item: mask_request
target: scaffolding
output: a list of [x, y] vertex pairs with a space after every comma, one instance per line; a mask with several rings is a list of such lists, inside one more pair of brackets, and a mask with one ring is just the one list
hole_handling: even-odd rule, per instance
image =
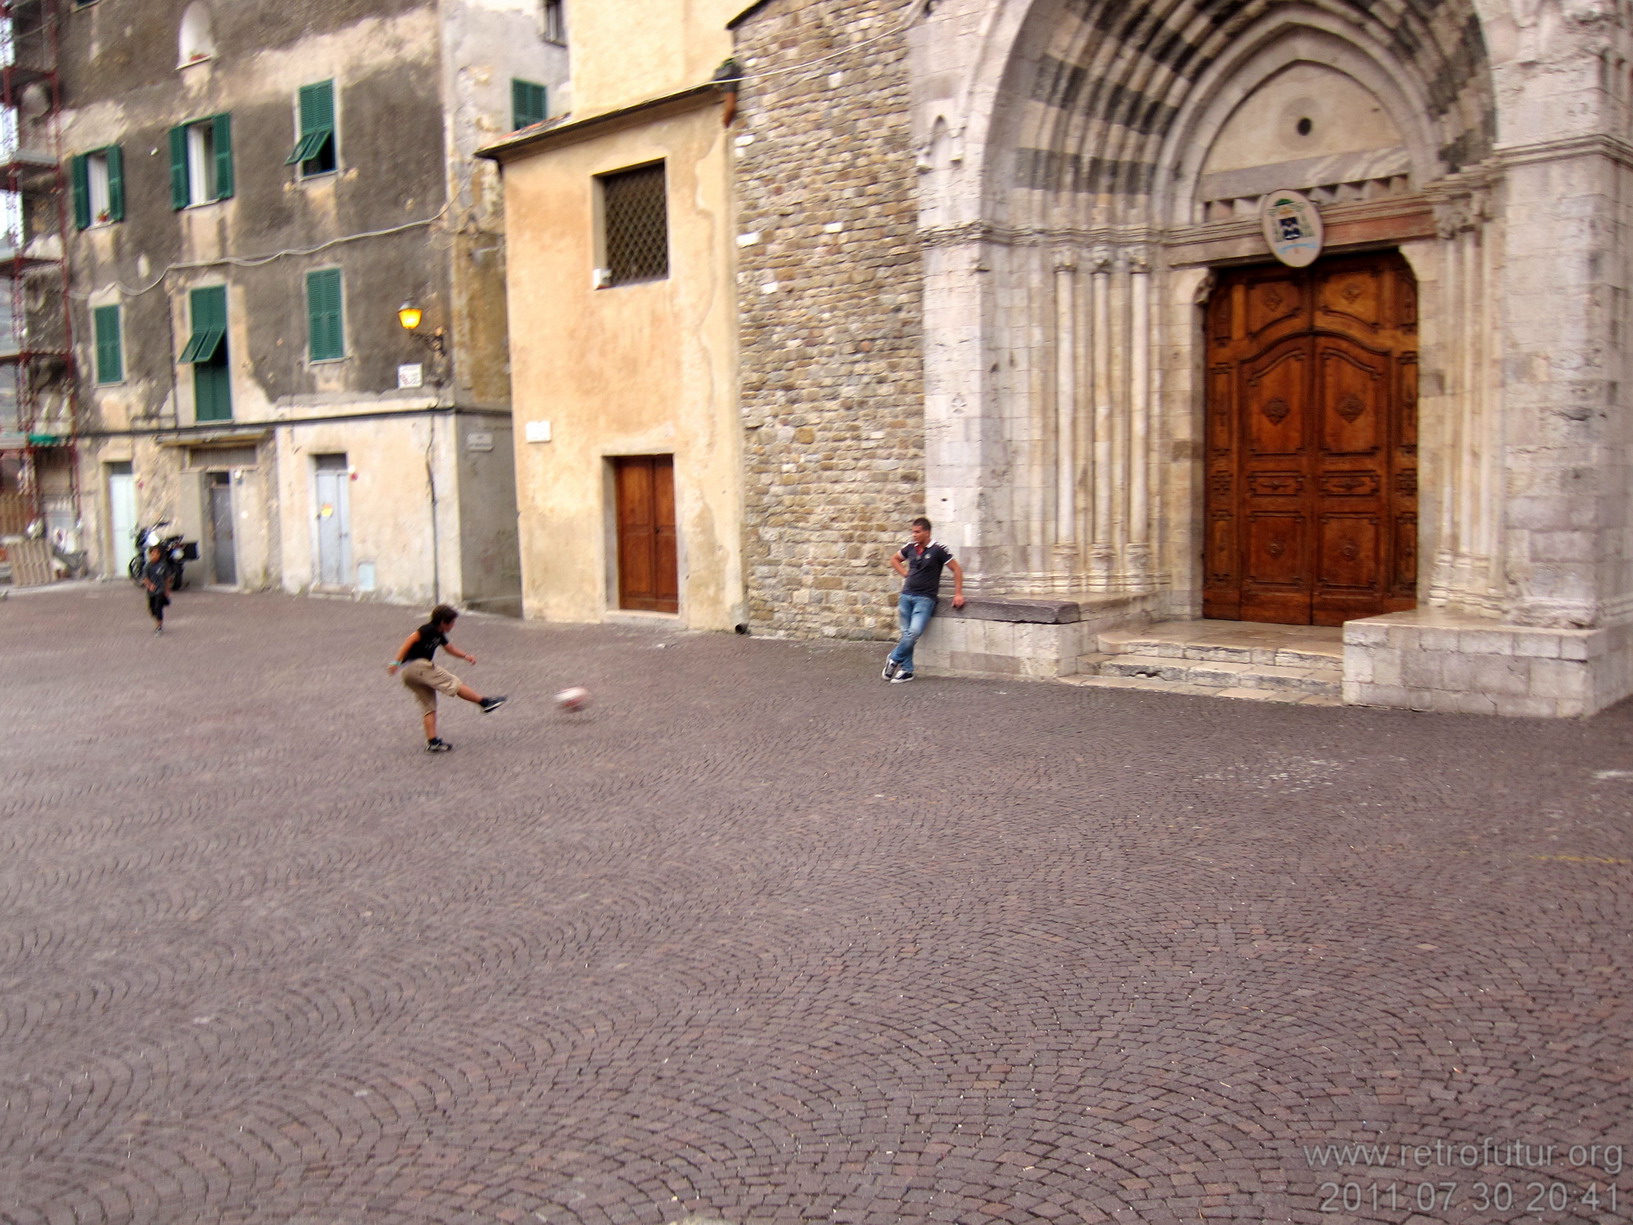
[[5, 235], [0, 241], [0, 274], [5, 278], [0, 300], [0, 536], [43, 531], [55, 548], [70, 552], [78, 549], [77, 401], [67, 255], [68, 187], [63, 167], [59, 116], [62, 103], [59, 70], [62, 0], [0, 0], [0, 192], [5, 192]]

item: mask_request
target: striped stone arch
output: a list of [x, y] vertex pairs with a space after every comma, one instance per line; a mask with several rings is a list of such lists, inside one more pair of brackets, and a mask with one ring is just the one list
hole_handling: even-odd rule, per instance
[[1004, 88], [1012, 109], [993, 129], [996, 169], [1012, 190], [988, 183], [1036, 222], [1065, 208], [1081, 223], [1086, 205], [1100, 224], [1148, 217], [1151, 197], [1163, 186], [1158, 173], [1177, 127], [1220, 59], [1240, 54], [1244, 41], [1305, 25], [1371, 47], [1418, 96], [1435, 166], [1421, 168], [1429, 179], [1471, 167], [1490, 154], [1495, 135], [1495, 102], [1488, 58], [1474, 0], [1140, 0], [1043, 0], [1033, 7], [1015, 45]]

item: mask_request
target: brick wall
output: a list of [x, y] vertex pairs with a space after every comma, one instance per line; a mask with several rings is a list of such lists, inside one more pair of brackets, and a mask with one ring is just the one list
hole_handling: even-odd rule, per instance
[[916, 171], [909, 126], [902, 0], [769, 0], [736, 26], [736, 57], [745, 74], [735, 131], [742, 402], [745, 448], [745, 566], [750, 624], [758, 630], [791, 636], [878, 637], [893, 626], [896, 585], [885, 559], [907, 536], [907, 520], [924, 512], [922, 313], [923, 270], [916, 230]]

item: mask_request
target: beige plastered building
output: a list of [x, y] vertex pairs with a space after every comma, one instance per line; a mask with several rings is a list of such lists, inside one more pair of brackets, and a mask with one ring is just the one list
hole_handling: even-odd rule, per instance
[[575, 6], [570, 12], [571, 113], [484, 149], [503, 169], [524, 615], [556, 621], [655, 619], [703, 629], [727, 629], [742, 620], [742, 476], [736, 389], [736, 316], [727, 125], [733, 94], [713, 81], [732, 48], [724, 23], [739, 5], [728, 3], [649, 4], [628, 0]]

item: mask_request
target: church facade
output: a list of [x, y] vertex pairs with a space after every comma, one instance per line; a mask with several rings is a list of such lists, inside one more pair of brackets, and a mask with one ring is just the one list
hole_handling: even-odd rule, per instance
[[928, 2], [761, 0], [730, 23], [741, 77], [733, 162], [745, 479], [743, 568], [749, 625], [789, 635], [883, 636], [891, 624], [881, 562], [913, 514], [927, 513], [970, 573], [971, 608], [937, 623], [932, 660], [958, 671], [1041, 676], [1069, 675], [1100, 631], [1181, 618], [1343, 626], [1345, 701], [1373, 705], [1540, 716], [1589, 714], [1633, 692], [1633, 412], [1629, 412], [1629, 200], [1633, 198], [1633, 12], [1619, 0], [945, 0]]

